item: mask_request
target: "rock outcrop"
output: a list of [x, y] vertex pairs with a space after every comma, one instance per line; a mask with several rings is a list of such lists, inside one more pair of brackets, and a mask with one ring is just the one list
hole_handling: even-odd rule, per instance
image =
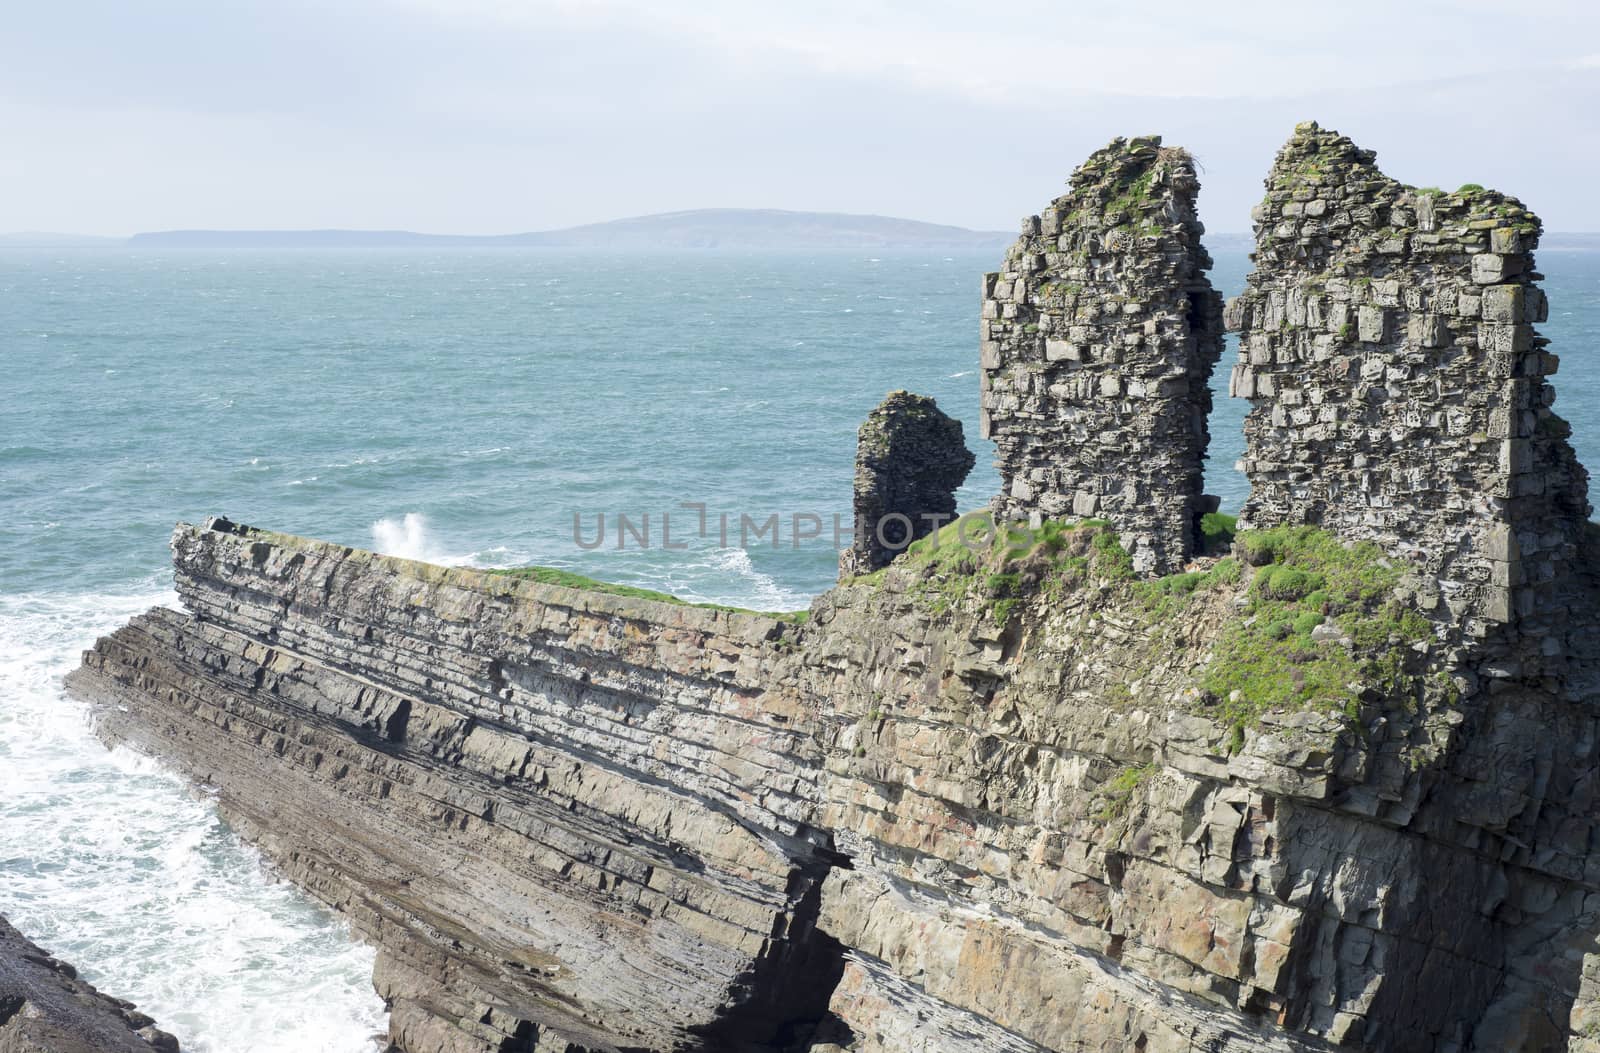
[[157, 609], [105, 641], [72, 678], [73, 688], [102, 700], [101, 733], [148, 749], [217, 788], [220, 812], [278, 862], [288, 876], [342, 912], [380, 949], [376, 985], [391, 1006], [391, 1037], [400, 1050], [679, 1049], [703, 1040], [710, 1048], [780, 1049], [823, 1014], [837, 956], [813, 926], [820, 883], [832, 858], [830, 837], [808, 825], [818, 753], [797, 700], [785, 703], [766, 690], [766, 670], [792, 640], [793, 625], [697, 608], [633, 602], [477, 572], [438, 568], [214, 523], [174, 535], [176, 585], [192, 617]]
[[1312, 122], [1299, 126], [1268, 174], [1266, 199], [1255, 209], [1256, 265], [1245, 294], [1229, 305], [1230, 322], [1241, 331], [1242, 357], [1232, 376], [1232, 393], [1251, 400], [1244, 467], [1252, 489], [1243, 517], [1246, 524], [1315, 523], [1351, 538], [1371, 539], [1426, 570], [1453, 618], [1474, 614], [1502, 623], [1534, 614], [1537, 596], [1569, 571], [1588, 517], [1587, 477], [1567, 441], [1571, 429], [1552, 409], [1557, 358], [1533, 327], [1548, 314], [1532, 258], [1541, 222], [1514, 198], [1473, 185], [1450, 193], [1404, 186], [1377, 170], [1373, 153]]
[[1212, 262], [1203, 248], [1195, 204], [1199, 186], [1192, 158], [1181, 148], [1163, 148], [1159, 136], [1113, 141], [1072, 174], [1069, 193], [1023, 223], [1022, 237], [1009, 249], [1003, 270], [984, 278], [981, 433], [995, 441], [1002, 488], [993, 510], [1007, 520], [1099, 516], [1115, 524], [1140, 573], [1171, 573], [1198, 551], [1201, 514], [1216, 509], [1202, 495], [1211, 396], [1208, 381], [1222, 353], [1222, 300], [1205, 275]]
[[[1193, 389], [1158, 397], [1147, 418], [1182, 447], [1167, 463], [1131, 409], [1005, 401], [997, 363], [986, 396], [1010, 473], [1001, 512], [1028, 510], [1028, 534], [970, 519], [817, 599], [806, 622], [561, 588], [509, 573], [441, 568], [215, 521], [174, 533], [176, 583], [188, 613], [154, 610], [97, 643], [68, 683], [97, 704], [102, 734], [149, 750], [216, 789], [219, 808], [294, 880], [339, 909], [380, 949], [375, 983], [391, 1005], [391, 1042], [399, 1052], [1065, 1053], [1076, 1050], [1497, 1053], [1600, 1049], [1600, 533], [1583, 522], [1583, 474], [1556, 436], [1491, 435], [1499, 476], [1480, 442], [1451, 423], [1460, 400], [1491, 430], [1539, 428], [1550, 371], [1528, 326], [1532, 259], [1474, 262], [1528, 222], [1519, 208], [1467, 221], [1438, 201], [1434, 233], [1489, 241], [1395, 273], [1390, 252], [1359, 253], [1355, 227], [1327, 235], [1280, 210], [1333, 196], [1389, 193], [1367, 154], [1309, 126], [1298, 131], [1273, 177], [1252, 290], [1236, 309], [1248, 332], [1235, 384], [1250, 389], [1253, 526], [1224, 557], [1195, 542], [1204, 429], [1177, 424], [1205, 407]], [[1174, 357], [1081, 360], [1115, 380], [1203, 378], [1217, 317], [1197, 249], [1161, 226], [1167, 293], [1105, 318], [1104, 345]], [[1322, 355], [1339, 294], [1314, 291], [1317, 253], [1339, 257], [1341, 289], [1397, 281], [1399, 302], [1340, 369]], [[1106, 172], [1144, 172], [1183, 206], [1186, 160], [1136, 140], [1099, 159]], [[1520, 289], [1522, 322], [1462, 315], [1461, 267]], [[1533, 599], [1496, 607], [1490, 541], [1510, 530]], [[1415, 412], [1440, 435], [1421, 447], [1360, 451]], [[1323, 150], [1342, 167], [1303, 187], [1284, 174]], [[1015, 323], [1038, 294], [1025, 280], [996, 310]], [[1402, 509], [1420, 537], [1453, 546], [1440, 558], [1409, 544]], [[1091, 455], [1067, 450], [1069, 433], [1110, 444]], [[1079, 494], [1093, 496], [1095, 518], [1066, 521]], [[1529, 342], [1510, 367], [1486, 345]], [[1120, 328], [1159, 301], [1149, 332]]]
[[49, 955], [0, 917], [0, 1053], [179, 1053], [179, 1042], [129, 1002], [107, 996], [79, 977], [74, 967]]
[[863, 575], [880, 569], [911, 544], [956, 517], [956, 493], [975, 464], [975, 457], [966, 447], [961, 423], [942, 412], [932, 398], [895, 390], [873, 411], [859, 428], [854, 484], [854, 541], [841, 558], [841, 577]]

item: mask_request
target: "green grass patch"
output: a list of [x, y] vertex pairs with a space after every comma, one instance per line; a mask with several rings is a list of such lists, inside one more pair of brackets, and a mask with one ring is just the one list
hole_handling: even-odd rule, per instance
[[602, 581], [562, 569], [538, 566], [490, 569], [485, 573], [601, 594], [652, 601], [687, 607], [757, 615], [798, 624], [804, 624], [809, 618], [809, 611], [767, 612], [718, 604], [689, 601], [668, 593]]
[[1231, 546], [1237, 530], [1237, 516], [1214, 512], [1203, 514], [1201, 521], [1201, 531], [1204, 552], [1208, 554], [1218, 554], [1226, 552]]
[[[1402, 694], [1416, 686], [1407, 663], [1411, 644], [1431, 637], [1430, 622], [1395, 598], [1402, 571], [1373, 544], [1346, 545], [1315, 527], [1297, 527], [1245, 533], [1236, 539], [1248, 562], [1259, 567], [1239, 618], [1224, 628], [1201, 684], [1233, 731], [1234, 747], [1243, 743], [1243, 732], [1269, 710], [1311, 708], [1353, 714], [1362, 692], [1370, 688]], [[1314, 639], [1314, 631], [1329, 624], [1338, 630]]]
[[1159, 770], [1159, 765], [1151, 763], [1123, 768], [1100, 788], [1108, 801], [1095, 818], [1101, 821], [1107, 821], [1118, 817], [1125, 811], [1139, 787], [1152, 775]]
[[998, 530], [989, 512], [971, 513], [912, 544], [896, 566], [906, 567], [919, 575], [910, 593], [939, 617], [970, 599], [984, 608], [998, 625], [1004, 627], [1023, 603], [1035, 595], [1049, 595], [1082, 581], [1091, 573], [1113, 580], [1133, 577], [1132, 561], [1103, 520], [1047, 521], [1034, 528], [1004, 525]]

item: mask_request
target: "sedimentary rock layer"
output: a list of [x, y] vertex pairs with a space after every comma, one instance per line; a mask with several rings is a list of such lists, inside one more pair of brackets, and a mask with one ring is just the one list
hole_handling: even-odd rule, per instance
[[[99, 642], [69, 684], [98, 704], [104, 734], [141, 745], [215, 788], [222, 811], [293, 879], [348, 914], [380, 951], [376, 983], [391, 1005], [391, 1041], [404, 1053], [620, 1050], [897, 1053], [1367, 1049], [1408, 1053], [1600, 1052], [1600, 530], [1582, 525], [1582, 473], [1540, 414], [1549, 363], [1530, 330], [1529, 268], [1520, 209], [1434, 202], [1436, 230], [1407, 229], [1400, 278], [1353, 201], [1386, 201], [1391, 225], [1410, 207], [1348, 142], [1305, 126], [1274, 171], [1274, 216], [1242, 314], [1255, 526], [1225, 559], [1196, 547], [1199, 394], [1216, 333], [1184, 159], [1137, 140], [1098, 158], [1084, 188], [1099, 220], [1045, 216], [1027, 238], [1111, 237], [1141, 186], [1163, 200], [1139, 266], [1162, 294], [1125, 303], [1127, 247], [1072, 314], [1093, 322], [1083, 343], [1033, 343], [1028, 324], [1060, 334], [1037, 253], [992, 300], [986, 400], [1008, 474], [1002, 512], [1108, 514], [1114, 524], [1052, 522], [974, 553], [951, 532], [817, 599], [807, 623], [559, 588], [495, 573], [440, 568], [218, 522], [175, 532], [176, 583], [189, 613], [155, 610]], [[1439, 463], [1361, 452], [1416, 411], [1438, 434]], [[1508, 321], [1464, 307], [1463, 258], [1476, 288], [1514, 287]], [[1117, 382], [1105, 405], [1037, 382], [1061, 373]], [[1498, 562], [1536, 584], [1534, 610], [1494, 591]], [[1328, 356], [1330, 320], [1344, 303], [1364, 347]], [[1462, 247], [1439, 250], [1436, 274], [1412, 257], [1448, 230]], [[1452, 424], [1457, 410], [1491, 430], [1484, 443]], [[1320, 252], [1342, 268], [1314, 294]], [[1440, 555], [1410, 547], [1400, 512]], [[1148, 576], [1192, 556], [1193, 573]], [[1348, 514], [1334, 498], [1366, 494]]]
[[830, 839], [808, 825], [817, 759], [798, 706], [762, 689], [763, 672], [793, 626], [738, 614], [678, 607], [642, 621], [625, 600], [374, 557], [336, 547], [233, 532], [181, 530], [175, 540], [178, 588], [193, 617], [155, 610], [101, 644], [72, 685], [103, 700], [103, 734], [151, 749], [217, 790], [222, 813], [269, 852], [290, 877], [342, 911], [381, 949], [377, 986], [392, 1005], [391, 1036], [403, 1050], [527, 1049], [556, 1039], [592, 1049], [775, 1048], [822, 1014], [836, 959], [811, 927]]
[[1230, 323], [1241, 331], [1241, 356], [1232, 376], [1232, 392], [1251, 400], [1244, 467], [1252, 486], [1243, 517], [1247, 524], [1310, 523], [1324, 525], [1347, 537], [1373, 539], [1397, 555], [1425, 566], [1454, 617], [1479, 614], [1501, 623], [1534, 614], [1537, 598], [1571, 566], [1588, 512], [1587, 477], [1566, 440], [1571, 428], [1552, 409], [1557, 358], [1533, 327], [1548, 315], [1533, 259], [1541, 222], [1514, 198], [1473, 185], [1451, 192], [1405, 186], [1378, 171], [1373, 153], [1312, 122], [1299, 126], [1268, 173], [1266, 198], [1255, 210], [1256, 251], [1247, 291], [1229, 306]]
[[1177, 571], [1196, 550], [1203, 504], [1202, 479], [1211, 399], [1208, 382], [1222, 351], [1222, 301], [1205, 276], [1212, 262], [1203, 248], [1195, 204], [1199, 186], [1192, 158], [1183, 149], [1163, 148], [1159, 136], [1113, 141], [1072, 174], [1069, 192], [1023, 223], [1021, 238], [1009, 249], [1003, 269], [984, 278], [981, 432], [995, 441], [1002, 488], [993, 508], [1005, 518], [1103, 517], [1115, 523], [1140, 572]]
[[0, 1053], [179, 1053], [178, 1041], [155, 1026], [153, 1019], [137, 1011], [132, 1003], [109, 997], [79, 977], [71, 965], [50, 956], [0, 917]]
[[156, 610], [96, 645], [71, 686], [99, 702], [104, 732], [154, 751], [215, 788], [223, 812], [301, 884], [345, 912], [381, 950], [377, 986], [392, 1003], [391, 1037], [400, 1050], [645, 1049], [1057, 1050], [1318, 1049], [1335, 1042], [1385, 1049], [1543, 1049], [1564, 1038], [1593, 933], [1595, 700], [1592, 622], [1572, 627], [1568, 660], [1536, 679], [1464, 680], [1466, 696], [1452, 703], [1426, 646], [1405, 685], [1369, 690], [1352, 716], [1315, 709], [1269, 712], [1236, 734], [1200, 685], [1253, 580], [1221, 579], [1160, 618], [1127, 580], [1076, 571], [1087, 533], [1054, 561], [1010, 566], [1032, 589], [998, 620], [981, 572], [913, 558], [822, 598], [809, 625], [540, 586], [482, 572], [433, 567], [221, 524], [175, 535], [179, 588], [193, 615]]

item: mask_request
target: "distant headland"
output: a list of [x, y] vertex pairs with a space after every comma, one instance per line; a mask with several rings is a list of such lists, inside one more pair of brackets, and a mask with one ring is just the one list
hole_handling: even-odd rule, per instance
[[142, 248], [454, 248], [537, 247], [640, 251], [690, 249], [766, 250], [771, 249], [1001, 249], [1015, 236], [1013, 232], [978, 231], [959, 227], [884, 216], [786, 210], [721, 208], [685, 211], [633, 217], [554, 230], [496, 235], [430, 234], [399, 230], [174, 230], [138, 233], [125, 241], [39, 234], [0, 236], [0, 244], [69, 247], [77, 245], [125, 245]]

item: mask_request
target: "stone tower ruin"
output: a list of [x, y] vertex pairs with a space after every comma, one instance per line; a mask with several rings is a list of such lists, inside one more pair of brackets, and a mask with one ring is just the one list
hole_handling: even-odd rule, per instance
[[1372, 540], [1439, 583], [1427, 602], [1445, 604], [1449, 613], [1506, 622], [1532, 614], [1542, 587], [1555, 581], [1574, 557], [1589, 510], [1586, 475], [1567, 441], [1571, 429], [1552, 409], [1557, 361], [1533, 327], [1547, 316], [1532, 255], [1541, 231], [1541, 222], [1515, 199], [1471, 184], [1451, 193], [1405, 186], [1376, 169], [1373, 152], [1308, 122], [1299, 126], [1269, 172], [1266, 197], [1253, 214], [1257, 249], [1247, 291], [1228, 306], [1228, 323], [1241, 331], [1241, 354], [1231, 379], [1231, 393], [1250, 399], [1244, 467], [1252, 488], [1240, 525], [1318, 524], [1346, 538]]
[[1071, 176], [1069, 192], [1026, 221], [1001, 270], [984, 277], [981, 433], [995, 441], [1003, 491], [993, 502], [996, 515], [1010, 519], [1103, 517], [1114, 524], [1141, 574], [1179, 570], [1198, 548], [1200, 517], [1209, 507], [1201, 491], [1211, 398], [1208, 383], [1222, 350], [1222, 302], [1205, 275], [1212, 262], [1203, 248], [1195, 201], [1199, 186], [1191, 156], [1152, 137], [1118, 139], [1094, 154]]

